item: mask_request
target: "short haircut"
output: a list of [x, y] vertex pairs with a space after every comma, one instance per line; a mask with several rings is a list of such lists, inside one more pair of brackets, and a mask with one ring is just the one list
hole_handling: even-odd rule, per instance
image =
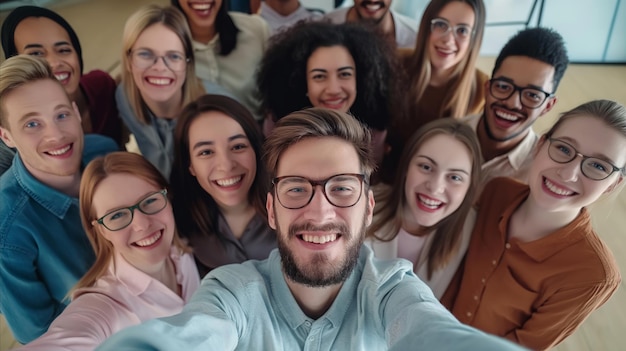
[[312, 106], [307, 94], [307, 63], [314, 51], [321, 47], [341, 46], [347, 49], [355, 63], [356, 77], [356, 98], [349, 111], [369, 127], [380, 130], [387, 129], [392, 113], [390, 109], [399, 105], [394, 101], [401, 99], [395, 87], [398, 81], [395, 56], [389, 43], [378, 33], [361, 23], [334, 24], [326, 22], [303, 22], [277, 34], [271, 38], [271, 43], [260, 64], [257, 77], [257, 85], [262, 114], [271, 114], [277, 120], [292, 112]]
[[155, 24], [161, 24], [177, 35], [181, 42], [186, 56], [189, 60], [186, 66], [186, 77], [182, 87], [183, 97], [182, 105], [192, 101], [204, 92], [200, 82], [195, 73], [195, 63], [190, 31], [184, 16], [179, 10], [171, 6], [165, 7], [154, 5], [147, 5], [139, 9], [128, 18], [125, 25], [122, 38], [122, 85], [134, 114], [141, 123], [149, 124], [148, 109], [143, 100], [132, 75], [130, 57], [132, 48], [143, 31]]
[[62, 88], [61, 84], [55, 77], [49, 65], [45, 60], [28, 55], [18, 55], [9, 58], [0, 65], [0, 126], [8, 129], [7, 117], [5, 107], [5, 97], [12, 91], [30, 82], [48, 79], [54, 81]]
[[304, 139], [324, 137], [335, 137], [353, 145], [358, 156], [362, 171], [368, 180], [375, 167], [370, 144], [371, 136], [369, 130], [352, 116], [343, 112], [322, 108], [311, 108], [294, 112], [279, 120], [271, 134], [265, 142], [265, 156], [266, 166], [271, 178], [275, 178], [281, 155], [286, 149]]
[[502, 49], [497, 58], [492, 73], [492, 78], [505, 59], [510, 56], [524, 56], [532, 58], [548, 64], [554, 67], [553, 92], [556, 90], [564, 74], [569, 62], [567, 51], [564, 41], [561, 35], [553, 29], [537, 27], [522, 30], [515, 34], [505, 45]]
[[2, 48], [6, 59], [19, 54], [15, 44], [15, 31], [20, 22], [27, 18], [33, 17], [37, 18], [44, 17], [49, 19], [61, 26], [67, 33], [79, 60], [79, 64], [82, 74], [83, 66], [82, 49], [78, 37], [76, 33], [69, 23], [62, 17], [56, 13], [46, 8], [35, 6], [21, 6], [14, 9], [6, 18], [2, 26], [1, 33], [1, 38]]

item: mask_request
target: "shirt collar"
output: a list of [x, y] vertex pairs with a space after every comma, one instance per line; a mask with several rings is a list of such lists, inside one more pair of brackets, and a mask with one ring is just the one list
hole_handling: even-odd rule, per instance
[[16, 180], [25, 193], [44, 208], [59, 218], [63, 220], [67, 212], [72, 205], [78, 206], [78, 199], [69, 196], [59, 191], [48, 186], [35, 178], [26, 168], [18, 152], [14, 158], [12, 167], [11, 168]]

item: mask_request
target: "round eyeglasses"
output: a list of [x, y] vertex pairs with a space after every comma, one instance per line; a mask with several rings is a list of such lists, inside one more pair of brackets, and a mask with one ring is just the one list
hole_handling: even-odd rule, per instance
[[189, 60], [184, 54], [176, 51], [170, 51], [163, 55], [157, 55], [150, 50], [143, 49], [139, 49], [130, 52], [130, 57], [132, 65], [140, 69], [146, 69], [157, 63], [158, 59], [162, 59], [166, 66], [173, 71], [184, 71]]
[[338, 174], [323, 180], [315, 181], [304, 177], [296, 176], [286, 176], [274, 178], [272, 182], [275, 187], [275, 192], [279, 203], [284, 207], [288, 209], [299, 209], [308, 205], [313, 198], [317, 185], [321, 186], [323, 194], [330, 204], [336, 207], [345, 208], [354, 206], [360, 199], [362, 192], [363, 182], [367, 183], [364, 174], [358, 174], [347, 173], [345, 174]]
[[147, 215], [152, 215], [157, 213], [164, 209], [168, 203], [167, 194], [167, 190], [163, 189], [149, 194], [134, 205], [129, 207], [117, 209], [110, 212], [92, 222], [92, 226], [97, 223], [102, 225], [107, 229], [111, 231], [118, 231], [125, 228], [132, 223], [135, 209]]
[[580, 168], [583, 175], [592, 180], [602, 180], [607, 178], [615, 172], [619, 171], [624, 172], [624, 168], [619, 168], [607, 161], [599, 158], [586, 156], [578, 152], [571, 144], [559, 139], [548, 137], [549, 142], [548, 155], [555, 162], [563, 164], [571, 162], [578, 156], [582, 157]]
[[539, 107], [550, 97], [554, 95], [553, 93], [549, 93], [537, 88], [524, 87], [520, 87], [507, 80], [501, 79], [490, 79], [490, 94], [495, 98], [499, 100], [508, 100], [515, 92], [519, 92], [520, 103], [527, 108], [534, 109]]
[[459, 24], [453, 27], [446, 19], [440, 18], [436, 18], [431, 20], [431, 32], [438, 36], [442, 36], [447, 35], [451, 30], [457, 40], [462, 41], [469, 39], [473, 35], [473, 31], [472, 27], [466, 24]]

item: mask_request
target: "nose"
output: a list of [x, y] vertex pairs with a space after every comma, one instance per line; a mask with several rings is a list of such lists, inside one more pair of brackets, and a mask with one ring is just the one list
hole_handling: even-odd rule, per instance
[[160, 70], [164, 70], [168, 69], [168, 67], [165, 61], [165, 56], [158, 56], [154, 59], [156, 60], [152, 66], [152, 68], [158, 69]]
[[53, 53], [50, 53], [45, 56], [45, 58], [46, 60], [52, 69], [53, 71], [60, 66], [61, 66], [62, 61], [63, 60], [59, 58], [57, 54]]
[[431, 178], [426, 184], [427, 189], [433, 193], [434, 194], [440, 194], [444, 192], [445, 186], [445, 180], [443, 175], [435, 175], [431, 177]]
[[308, 205], [304, 208], [305, 212], [304, 217], [309, 220], [313, 222], [321, 223], [330, 220], [334, 219], [336, 216], [335, 210], [335, 206], [330, 203], [323, 193], [321, 185], [317, 185], [313, 197]]
[[63, 137], [63, 132], [62, 130], [57, 123], [53, 122], [52, 123], [48, 123], [45, 130], [45, 137], [47, 141], [54, 141], [61, 140]]
[[522, 109], [521, 100], [521, 90], [517, 90], [513, 92], [513, 93], [509, 98], [505, 100], [507, 107], [513, 109], [520, 110]]
[[341, 93], [341, 85], [337, 77], [333, 76], [331, 76], [328, 81], [326, 88], [326, 92], [330, 94], [337, 94]]
[[231, 157], [230, 154], [226, 153], [227, 152], [223, 152], [221, 153], [217, 153], [216, 158], [217, 163], [217, 167], [219, 170], [228, 171], [234, 168], [236, 163]]
[[131, 224], [133, 230], [138, 232], [146, 230], [149, 226], [150, 224], [149, 215], [147, 215], [143, 213], [137, 209], [135, 209], [133, 213], [133, 216]]
[[559, 164], [560, 167], [558, 168], [557, 173], [563, 181], [574, 182], [578, 180], [579, 174], [581, 172], [580, 167], [581, 163], [580, 162], [579, 156], [578, 156], [569, 162], [564, 164]]

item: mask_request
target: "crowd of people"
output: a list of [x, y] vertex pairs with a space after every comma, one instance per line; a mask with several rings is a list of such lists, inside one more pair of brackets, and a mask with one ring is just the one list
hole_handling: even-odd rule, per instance
[[[622, 280], [614, 256], [592, 227], [588, 205], [621, 190], [626, 173], [626, 107], [615, 101], [594, 99], [563, 113], [545, 134], [535, 134], [533, 123], [557, 105], [557, 89], [569, 63], [564, 39], [553, 29], [538, 27], [520, 30], [502, 47], [490, 76], [476, 67], [485, 27], [486, 9], [483, 0], [431, 0], [418, 23], [390, 9], [392, 0], [354, 0], [354, 5], [329, 12], [305, 8], [296, 0], [250, 1], [254, 14], [229, 12], [227, 0], [171, 0], [171, 6], [142, 6], [127, 19], [121, 40], [121, 76], [113, 77], [99, 69], [84, 74], [79, 35], [61, 15], [40, 6], [22, 6], [12, 11], [2, 25], [1, 38], [5, 59], [0, 66], [0, 310], [22, 350], [298, 350], [408, 350], [418, 345], [425, 350], [545, 350], [563, 341], [615, 293]], [[139, 153], [124, 150], [130, 135], [135, 138]]]

